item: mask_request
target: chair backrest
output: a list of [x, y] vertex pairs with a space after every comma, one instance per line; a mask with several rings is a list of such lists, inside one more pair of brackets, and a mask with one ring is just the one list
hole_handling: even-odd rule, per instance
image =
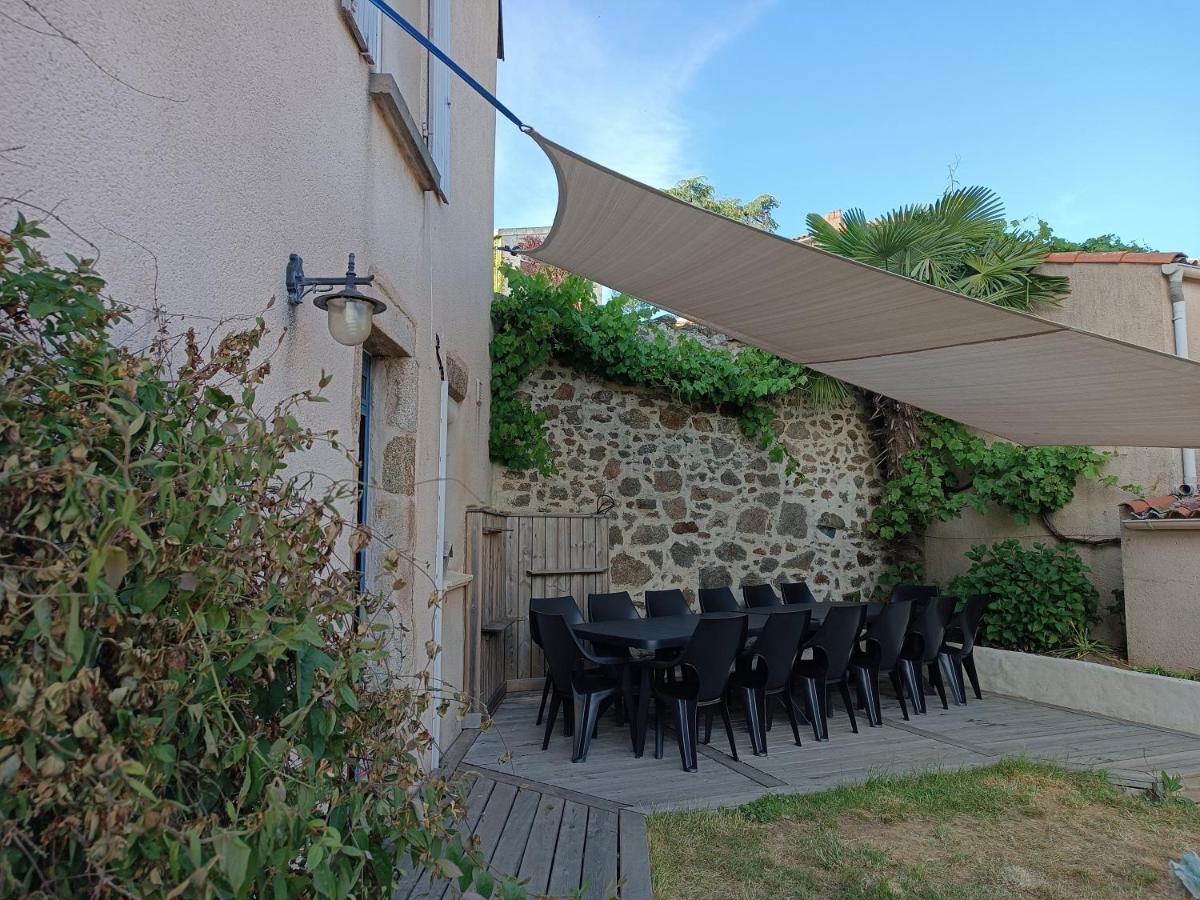
[[846, 671], [865, 617], [867, 606], [862, 603], [831, 603], [820, 628], [806, 646], [819, 648], [824, 652], [828, 666], [827, 676], [828, 680], [840, 680]]
[[701, 609], [703, 613], [718, 612], [737, 612], [741, 609], [730, 587], [724, 586], [711, 588], [699, 588], [698, 597]]
[[891, 601], [883, 606], [878, 617], [870, 624], [865, 635], [865, 640], [878, 646], [880, 671], [887, 672], [893, 670], [903, 648], [913, 610], [913, 602], [910, 598]]
[[895, 585], [890, 596], [890, 600], [913, 600], [914, 612], [920, 611], [928, 602], [939, 594], [939, 588], [935, 585], [926, 585], [906, 583], [900, 583]]
[[782, 602], [770, 584], [758, 584], [756, 585], [742, 585], [743, 598], [747, 608], [775, 606], [782, 605]]
[[923, 610], [914, 606], [908, 631], [909, 635], [920, 636], [923, 640], [923, 649], [919, 656], [911, 642], [906, 642], [904, 654], [908, 658], [926, 663], [931, 663], [936, 660], [944, 638], [946, 622], [943, 604], [935, 603], [927, 603]]
[[958, 603], [958, 598], [950, 595], [940, 595], [933, 599], [932, 604], [938, 610], [938, 616], [944, 630], [954, 616], [954, 613]]
[[625, 591], [605, 593], [588, 593], [588, 620], [594, 622], [633, 619], [640, 618], [629, 593]]
[[542, 642], [543, 651], [556, 693], [570, 695], [572, 691], [572, 674], [581, 664], [583, 657], [582, 649], [569, 625], [566, 617], [560, 614], [540, 612], [534, 612], [533, 616], [538, 620], [538, 627]]
[[692, 611], [681, 589], [667, 589], [665, 590], [646, 590], [645, 595], [645, 604], [647, 617], [673, 616], [690, 614]]
[[530, 637], [536, 646], [541, 647], [541, 642], [538, 618], [535, 613], [551, 613], [564, 616], [568, 624], [576, 624], [583, 621], [583, 615], [572, 596], [568, 595], [558, 597], [530, 598], [530, 615], [529, 619]]
[[693, 669], [698, 677], [696, 699], [699, 703], [718, 699], [723, 695], [733, 663], [746, 638], [748, 623], [747, 615], [741, 613], [715, 613], [701, 618], [679, 659], [680, 665]]
[[784, 582], [779, 585], [782, 595], [783, 603], [787, 605], [800, 604], [812, 604], [818, 601], [805, 580], [796, 582]]
[[959, 614], [957, 623], [961, 630], [962, 652], [967, 653], [972, 652], [979, 625], [984, 612], [993, 599], [992, 594], [975, 594], [968, 598], [963, 610]]
[[749, 654], [752, 660], [761, 659], [760, 666], [765, 662], [766, 674], [765, 690], [774, 691], [784, 686], [790, 677], [795, 660], [813, 612], [805, 607], [770, 614]]

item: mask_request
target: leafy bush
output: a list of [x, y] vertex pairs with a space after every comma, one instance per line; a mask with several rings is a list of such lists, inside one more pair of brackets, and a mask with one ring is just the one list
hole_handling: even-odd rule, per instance
[[[431, 738], [420, 719], [432, 703], [427, 676], [406, 678], [390, 671], [384, 626], [370, 625], [383, 597], [358, 595], [337, 555], [348, 527], [339, 512], [353, 495], [350, 484], [316, 491], [310, 477], [286, 471], [287, 457], [333, 436], [312, 433], [296, 420], [307, 393], [260, 414], [254, 397], [269, 368], [253, 362], [265, 325], [223, 336], [208, 353], [190, 331], [178, 345], [139, 356], [113, 342], [112, 332], [127, 322], [127, 313], [102, 295], [103, 283], [87, 260], [54, 268], [33, 245], [46, 233], [20, 218], [0, 244], [0, 668], [4, 700], [0, 728], [0, 893], [66, 896], [389, 896], [397, 865], [412, 858], [491, 893], [492, 886], [451, 826], [462, 810], [462, 797], [421, 769]], [[353, 552], [366, 540], [357, 533], [348, 542]], [[163, 363], [176, 350], [176, 370]]]
[[554, 471], [553, 453], [543, 430], [545, 420], [519, 392], [524, 378], [554, 358], [580, 371], [618, 382], [662, 390], [684, 402], [725, 408], [738, 417], [743, 434], [760, 445], [773, 462], [786, 462], [789, 475], [798, 465], [773, 427], [774, 411], [763, 401], [804, 390], [814, 402], [828, 404], [843, 402], [849, 397], [846, 385], [756, 348], [743, 348], [739, 352], [707, 347], [687, 333], [669, 339], [663, 331], [647, 332], [646, 324], [654, 309], [626, 296], [618, 296], [603, 304], [595, 302], [591, 283], [575, 275], [561, 277], [553, 272], [503, 269], [510, 293], [496, 297], [492, 309], [495, 332], [491, 347], [492, 364], [491, 459], [514, 470], [535, 469], [548, 474]]
[[988, 608], [981, 625], [980, 636], [982, 642], [990, 646], [1041, 653], [1062, 648], [1097, 619], [1099, 594], [1089, 578], [1090, 570], [1071, 545], [1047, 546], [1039, 543], [1027, 548], [1014, 538], [988, 546], [976, 545], [966, 554], [972, 565], [967, 573], [951, 580], [947, 592], [961, 598], [980, 593], [992, 594], [996, 599]]

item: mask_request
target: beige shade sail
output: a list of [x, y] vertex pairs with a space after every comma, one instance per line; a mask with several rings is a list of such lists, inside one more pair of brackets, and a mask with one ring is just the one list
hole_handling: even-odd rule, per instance
[[700, 209], [599, 165], [531, 131], [555, 169], [559, 190], [557, 214], [546, 242], [527, 256], [575, 273], [842, 380], [943, 415], [1021, 444], [1200, 447], [1200, 364], [1078, 330], [1031, 315], [1008, 310], [848, 260]]

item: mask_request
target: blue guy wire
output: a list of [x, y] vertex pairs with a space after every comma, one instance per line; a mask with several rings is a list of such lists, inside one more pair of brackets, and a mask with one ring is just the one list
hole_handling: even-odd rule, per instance
[[496, 97], [409, 22], [395, 11], [385, 0], [369, 0], [385, 16], [397, 25], [448, 67], [494, 107], [498, 111], [524, 132], [532, 131], [530, 127], [526, 125]]

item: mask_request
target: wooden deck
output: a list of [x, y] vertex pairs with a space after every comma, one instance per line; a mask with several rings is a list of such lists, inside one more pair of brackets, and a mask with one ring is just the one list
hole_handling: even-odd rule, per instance
[[[903, 721], [895, 702], [884, 696], [884, 728], [868, 728], [860, 715], [860, 734], [852, 734], [844, 714], [836, 705], [828, 742], [815, 743], [809, 730], [801, 732], [803, 747], [795, 747], [785, 721], [769, 733], [767, 757], [753, 757], [742, 722], [734, 721], [741, 762], [731, 759], [719, 721], [710, 746], [702, 747], [698, 773], [683, 772], [671, 732], [661, 761], [653, 759], [651, 739], [644, 759], [632, 757], [627, 731], [606, 714], [586, 763], [570, 763], [570, 741], [557, 730], [548, 750], [541, 751], [541, 729], [534, 725], [539, 695], [509, 696], [496, 712], [492, 730], [465, 734], [454, 755], [457, 774], [477, 778], [470, 792], [470, 825], [495, 871], [527, 879], [533, 895], [565, 896], [578, 887], [584, 897], [648, 898], [651, 891], [644, 815], [654, 810], [738, 805], [767, 793], [809, 793], [880, 774], [984, 766], [1004, 757], [1021, 756], [1058, 762], [1073, 768], [1104, 768], [1116, 782], [1146, 788], [1163, 771], [1188, 777], [1200, 775], [1200, 737], [994, 695], [946, 710], [931, 696], [928, 714]], [[399, 897], [443, 896], [446, 887], [425, 882]]]

